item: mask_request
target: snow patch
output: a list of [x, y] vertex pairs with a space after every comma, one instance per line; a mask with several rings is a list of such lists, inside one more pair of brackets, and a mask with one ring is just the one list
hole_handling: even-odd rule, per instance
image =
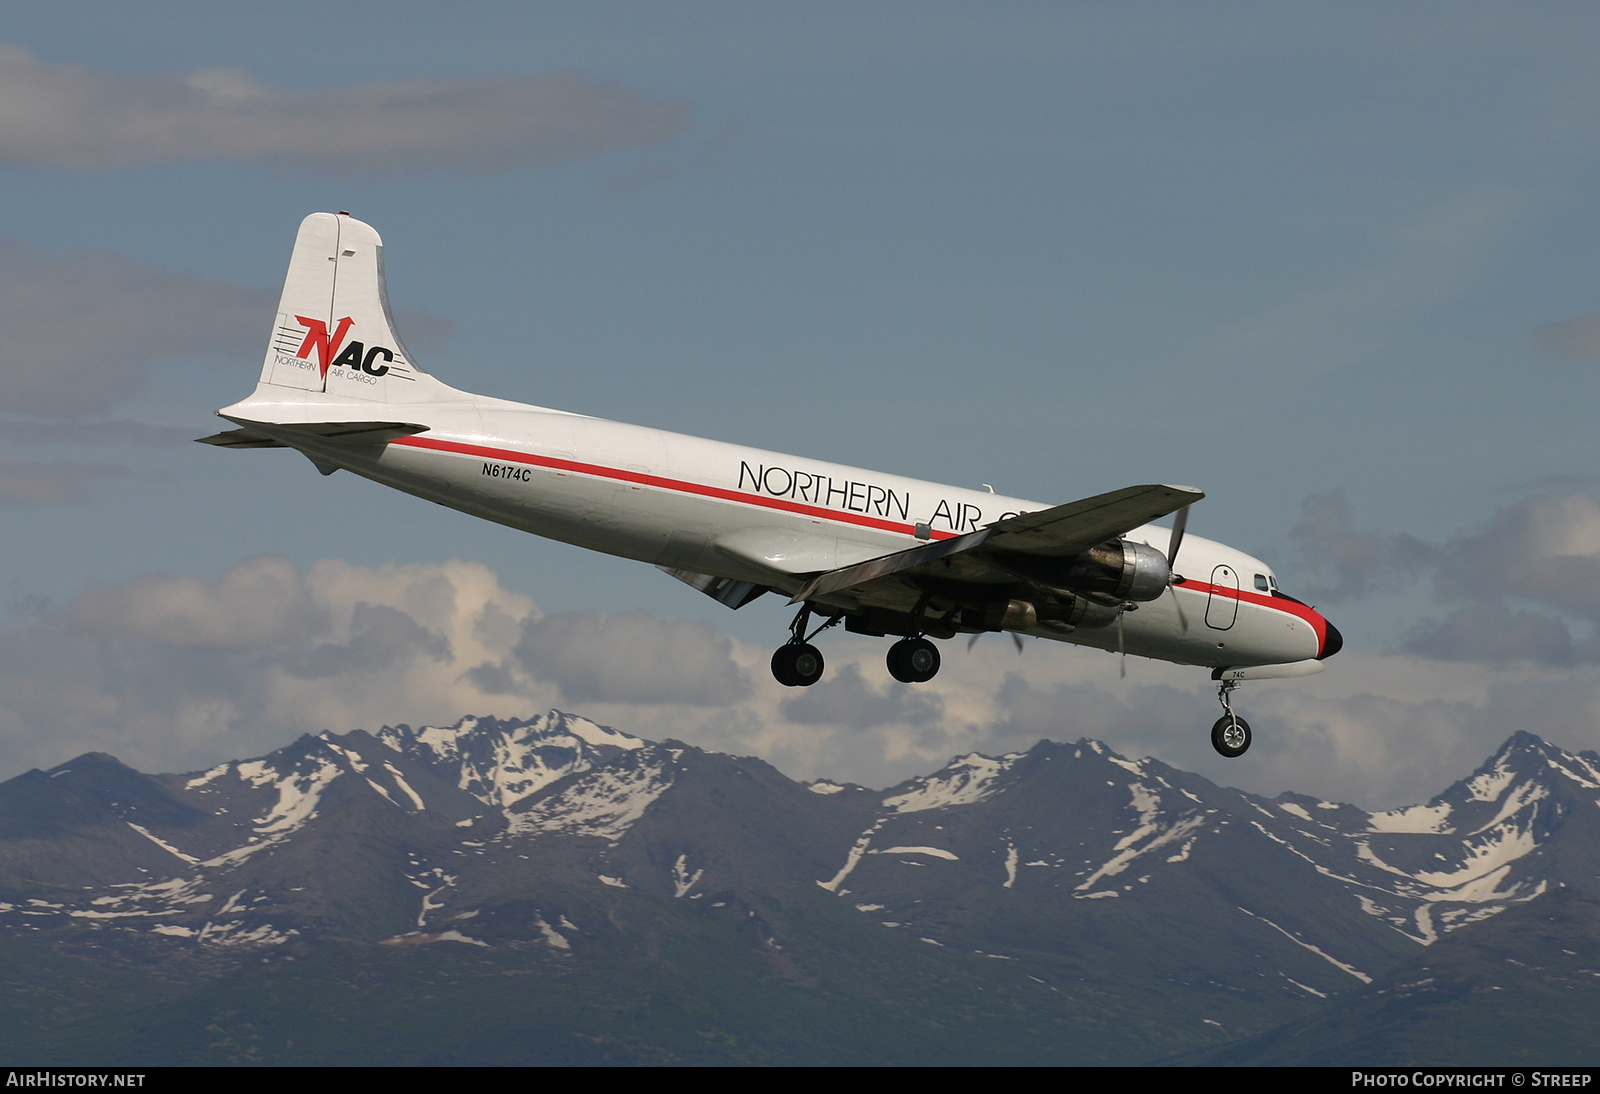
[[958, 856], [948, 851], [938, 848], [923, 846], [897, 846], [886, 848], [869, 850], [868, 854], [916, 854], [929, 856], [950, 861], [958, 861]]
[[687, 895], [699, 881], [704, 872], [703, 868], [695, 871], [691, 876], [688, 872], [685, 854], [680, 854], [672, 867], [672, 878], [674, 886], [674, 897], [680, 899]]
[[1371, 984], [1372, 978], [1349, 965], [1334, 958], [1318, 947], [1303, 941], [1275, 923], [1244, 908], [1238, 907], [1241, 912], [1268, 925], [1296, 944], [1322, 958], [1337, 968], [1366, 984]]
[[645, 763], [633, 768], [604, 768], [583, 776], [555, 795], [535, 802], [526, 811], [508, 813], [506, 836], [547, 833], [593, 836], [615, 843], [673, 783], [659, 763]]
[[1519, 830], [1503, 823], [1497, 831], [1477, 845], [1467, 845], [1467, 860], [1457, 869], [1450, 872], [1419, 871], [1414, 877], [1422, 883], [1441, 888], [1459, 888], [1495, 872], [1503, 874], [1510, 863], [1536, 849], [1537, 844], [1531, 831]]
[[854, 869], [867, 851], [873, 836], [885, 821], [880, 819], [856, 840], [847, 854], [846, 862], [835, 876], [829, 881], [817, 881], [818, 885], [828, 891], [838, 893], [839, 887]]
[[178, 850], [173, 846], [160, 839], [138, 824], [131, 822], [125, 822], [132, 829], [166, 851], [183, 861], [190, 864], [197, 864], [199, 860]]
[[1013, 753], [996, 759], [975, 752], [954, 760], [938, 773], [916, 779], [912, 790], [883, 800], [883, 804], [899, 814], [978, 803], [998, 792], [997, 781], [1022, 755]]
[[1506, 756], [1502, 755], [1496, 759], [1494, 767], [1488, 772], [1476, 776], [1466, 783], [1466, 787], [1474, 800], [1487, 802], [1497, 800], [1504, 791], [1515, 779], [1515, 773], [1508, 764]]
[[1369, 814], [1369, 830], [1375, 832], [1421, 834], [1444, 834], [1451, 831], [1447, 823], [1452, 810], [1448, 802], [1441, 802], [1435, 805], [1418, 805], [1402, 809]]
[[645, 746], [646, 742], [642, 739], [579, 717], [568, 716], [566, 720], [567, 730], [589, 744], [615, 747], [628, 751], [633, 751]]
[[197, 933], [194, 929], [174, 924], [159, 924], [151, 928], [151, 933], [187, 938], [194, 937]]
[[426, 809], [423, 800], [409, 785], [396, 767], [387, 761], [384, 761], [383, 765], [401, 791], [409, 797], [417, 810], [422, 811]]
[[1518, 785], [1505, 797], [1495, 817], [1485, 824], [1474, 830], [1471, 834], [1476, 835], [1496, 826], [1526, 806], [1548, 797], [1549, 792], [1547, 788], [1529, 781]]
[[230, 767], [230, 763], [223, 763], [212, 768], [185, 783], [185, 790], [197, 789], [226, 774]]
[[570, 942], [541, 917], [536, 919], [534, 924], [540, 931], [546, 944], [555, 949], [570, 951], [571, 947]]

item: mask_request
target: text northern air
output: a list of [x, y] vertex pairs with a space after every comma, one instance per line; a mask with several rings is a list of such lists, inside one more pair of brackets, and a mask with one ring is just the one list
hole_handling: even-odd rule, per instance
[[[741, 459], [738, 482], [739, 489], [778, 498], [803, 501], [818, 506], [912, 523], [912, 499], [909, 492], [862, 481], [836, 479], [830, 475], [792, 469], [777, 465], [751, 464]], [[973, 530], [980, 526], [982, 511], [978, 506], [941, 499], [925, 522], [930, 527], [941, 527], [957, 533]]]

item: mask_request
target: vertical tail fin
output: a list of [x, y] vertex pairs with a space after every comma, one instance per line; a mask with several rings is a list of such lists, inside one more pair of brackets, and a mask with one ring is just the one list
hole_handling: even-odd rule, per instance
[[372, 227], [345, 214], [313, 213], [300, 226], [263, 367], [258, 395], [289, 394], [284, 389], [323, 393], [343, 399], [400, 403], [428, 401], [449, 390], [422, 371], [406, 352], [395, 328], [386, 293], [381, 238]]

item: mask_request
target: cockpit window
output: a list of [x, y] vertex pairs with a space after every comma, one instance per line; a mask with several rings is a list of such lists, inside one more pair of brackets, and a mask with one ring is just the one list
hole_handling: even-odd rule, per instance
[[1258, 573], [1254, 575], [1254, 584], [1256, 589], [1264, 593], [1269, 592], [1271, 588], [1269, 581], [1266, 575]]
[[1275, 593], [1279, 592], [1274, 576], [1269, 574], [1268, 577], [1268, 582], [1270, 589]]

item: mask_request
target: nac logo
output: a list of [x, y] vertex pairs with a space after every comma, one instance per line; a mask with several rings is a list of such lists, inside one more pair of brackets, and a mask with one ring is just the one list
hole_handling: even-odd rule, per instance
[[338, 320], [331, 335], [324, 320], [297, 315], [295, 320], [308, 329], [305, 338], [296, 354], [299, 359], [309, 359], [312, 349], [316, 350], [321, 376], [325, 379], [329, 367], [342, 368], [376, 377], [385, 375], [389, 370], [388, 365], [378, 363], [379, 357], [385, 362], [393, 362], [394, 356], [392, 349], [377, 345], [367, 348], [361, 341], [353, 340], [345, 345], [344, 340], [353, 322], [352, 317], [345, 317]]

